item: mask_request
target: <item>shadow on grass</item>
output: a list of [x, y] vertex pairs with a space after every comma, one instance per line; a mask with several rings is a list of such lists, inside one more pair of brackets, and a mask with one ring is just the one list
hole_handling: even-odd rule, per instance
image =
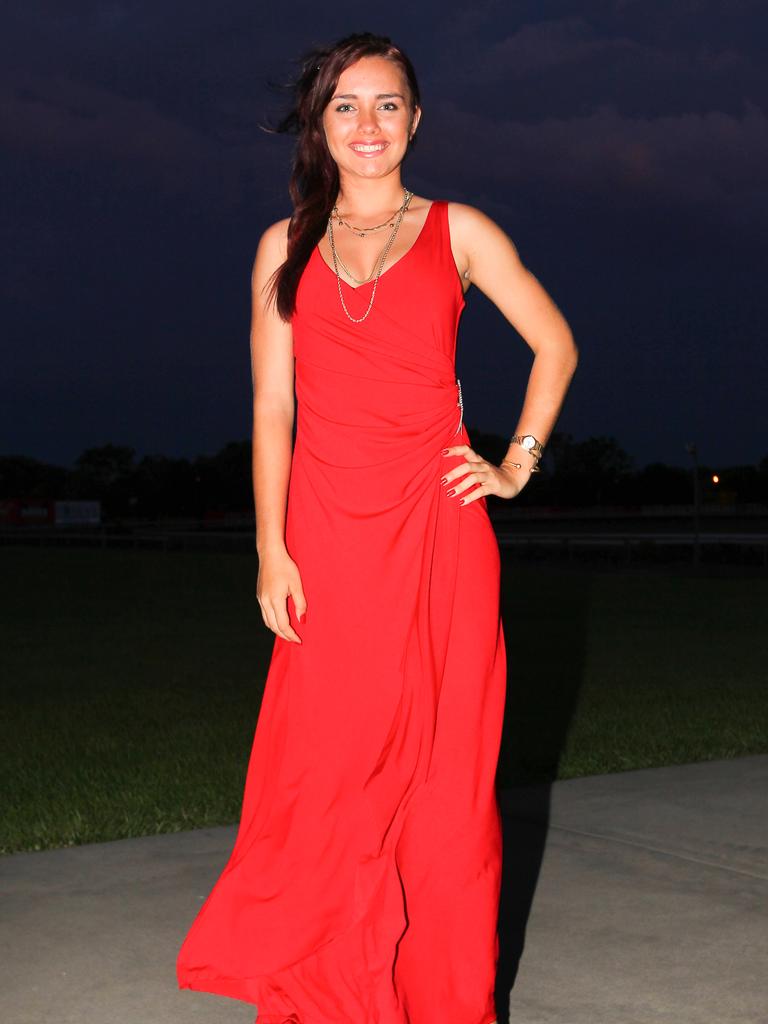
[[497, 779], [503, 831], [503, 868], [499, 912], [499, 955], [496, 984], [496, 1004], [499, 1022], [509, 1019], [510, 999], [524, 947], [526, 927], [540, 872], [549, 823], [551, 790], [574, 715], [584, 676], [592, 575], [588, 572], [558, 573], [558, 586], [554, 588], [546, 566], [521, 565], [502, 552], [502, 611], [508, 663], [507, 697]]

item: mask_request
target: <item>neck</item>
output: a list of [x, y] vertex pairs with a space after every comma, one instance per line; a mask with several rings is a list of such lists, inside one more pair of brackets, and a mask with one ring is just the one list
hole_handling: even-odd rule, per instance
[[399, 175], [383, 179], [371, 180], [342, 180], [336, 200], [336, 204], [340, 212], [351, 218], [356, 218], [361, 221], [375, 219], [381, 215], [389, 215], [402, 205], [405, 193]]

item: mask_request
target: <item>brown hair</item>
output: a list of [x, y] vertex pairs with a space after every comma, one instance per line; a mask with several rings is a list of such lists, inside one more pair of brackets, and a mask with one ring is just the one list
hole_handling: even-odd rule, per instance
[[[364, 56], [381, 56], [396, 63], [406, 76], [411, 98], [411, 116], [420, 104], [420, 93], [413, 65], [404, 52], [387, 37], [365, 32], [348, 36], [329, 46], [315, 48], [298, 59], [301, 69], [296, 79], [286, 86], [293, 92], [293, 106], [276, 126], [265, 126], [270, 133], [289, 133], [298, 135], [294, 151], [289, 189], [293, 210], [287, 233], [287, 257], [270, 278], [269, 301], [276, 301], [278, 314], [286, 322], [294, 315], [297, 287], [313, 249], [322, 237], [339, 188], [338, 168], [328, 148], [322, 123], [323, 113], [332, 96], [342, 72]], [[407, 146], [406, 157], [414, 144], [415, 134]]]

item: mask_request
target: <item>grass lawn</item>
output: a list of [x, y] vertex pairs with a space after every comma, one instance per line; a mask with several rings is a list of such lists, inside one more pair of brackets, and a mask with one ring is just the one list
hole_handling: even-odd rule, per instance
[[[3, 694], [0, 723], [0, 852], [42, 849], [237, 822], [245, 774], [274, 637], [264, 626], [255, 596], [257, 556], [239, 553], [115, 551], [10, 547], [0, 550], [3, 589], [0, 598], [0, 673]], [[768, 752], [768, 580], [571, 570], [518, 564], [503, 558], [503, 610], [509, 669], [508, 697], [498, 777], [500, 785]]]

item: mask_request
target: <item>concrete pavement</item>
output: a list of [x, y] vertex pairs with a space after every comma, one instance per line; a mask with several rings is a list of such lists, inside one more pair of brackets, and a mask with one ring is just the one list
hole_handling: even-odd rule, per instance
[[[768, 755], [600, 776], [501, 792], [500, 799], [504, 821], [505, 870], [500, 914], [499, 1019], [524, 1024], [768, 1024]], [[253, 1024], [256, 1010], [247, 1003], [176, 988], [174, 957], [192, 918], [218, 876], [235, 841], [234, 826], [10, 856], [0, 859], [0, 1022], [12, 1024]]]
[[[511, 1021], [530, 1024], [768, 1024], [768, 756], [590, 777], [555, 783], [551, 795], [551, 817], [521, 960], [511, 999]], [[520, 891], [528, 869], [514, 870], [515, 850], [533, 849], [541, 833], [541, 805], [518, 790], [500, 794], [511, 864], [502, 902], [509, 904], [510, 883]], [[502, 944], [512, 925], [512, 955], [516, 949], [514, 896], [510, 910], [501, 914]], [[515, 955], [503, 959], [500, 974]]]

